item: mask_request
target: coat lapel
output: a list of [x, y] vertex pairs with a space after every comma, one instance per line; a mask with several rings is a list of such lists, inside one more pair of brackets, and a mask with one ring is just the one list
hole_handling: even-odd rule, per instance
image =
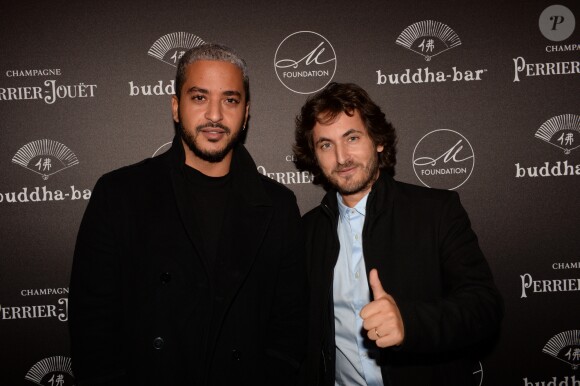
[[390, 260], [390, 254], [392, 250], [393, 242], [392, 238], [393, 232], [393, 223], [394, 197], [393, 192], [394, 186], [393, 179], [388, 175], [382, 172], [379, 178], [375, 183], [369, 197], [367, 204], [367, 217], [365, 221], [363, 232], [364, 254], [367, 276], [372, 268], [377, 268], [382, 282], [389, 273], [387, 267]]
[[243, 196], [234, 193], [230, 199], [229, 206], [224, 223], [218, 254], [219, 263], [215, 278], [217, 285], [218, 296], [222, 296], [226, 303], [232, 300], [245, 280], [255, 260], [268, 228], [272, 214], [272, 207], [262, 205], [255, 205], [246, 201]]
[[231, 301], [245, 280], [255, 260], [268, 228], [272, 215], [272, 204], [264, 189], [255, 165], [248, 152], [240, 145], [235, 149], [232, 161], [232, 191], [227, 208], [218, 254], [218, 259], [223, 265], [223, 269], [218, 272], [216, 279], [223, 280], [218, 287], [222, 292], [226, 302]]
[[182, 224], [192, 243], [196, 256], [201, 260], [207, 274], [209, 274], [209, 268], [207, 262], [200, 256], [203, 256], [203, 242], [196, 218], [195, 208], [193, 199], [187, 195], [188, 190], [186, 184], [185, 176], [183, 174], [180, 169], [174, 168], [171, 171], [171, 177], [176, 203]]

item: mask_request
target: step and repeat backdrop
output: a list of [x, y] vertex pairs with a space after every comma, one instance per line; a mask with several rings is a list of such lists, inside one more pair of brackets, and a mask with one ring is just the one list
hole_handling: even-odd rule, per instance
[[0, 385], [75, 385], [70, 363], [67, 312], [68, 283], [77, 229], [97, 178], [106, 172], [166, 151], [174, 133], [169, 102], [174, 90], [175, 64], [184, 51], [203, 42], [218, 42], [236, 48], [249, 63], [252, 100], [247, 146], [262, 173], [295, 191], [302, 213], [317, 205], [324, 191], [311, 183], [311, 175], [295, 170], [292, 153], [294, 118], [307, 97], [332, 81], [357, 83], [370, 92], [399, 132], [397, 178], [408, 183], [459, 191], [505, 300], [506, 311], [499, 342], [473, 373], [481, 386], [580, 386], [580, 25], [580, 3], [571, 0], [545, 1], [284, 1], [221, 2], [217, 1], [49, 1], [6, 2], [0, 6], [0, 341]]

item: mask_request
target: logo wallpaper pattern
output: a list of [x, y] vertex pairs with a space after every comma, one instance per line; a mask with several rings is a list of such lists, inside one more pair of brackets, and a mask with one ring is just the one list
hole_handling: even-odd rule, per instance
[[[0, 363], [16, 364], [0, 372], [0, 385], [71, 386], [75, 384], [67, 340], [53, 342], [66, 334], [68, 317], [68, 278], [75, 235], [93, 186], [105, 165], [123, 166], [143, 159], [143, 151], [157, 155], [167, 150], [173, 132], [169, 100], [173, 93], [176, 64], [186, 50], [207, 41], [225, 43], [245, 54], [250, 66], [255, 128], [247, 138], [260, 173], [294, 190], [303, 213], [319, 203], [324, 190], [311, 185], [312, 175], [297, 171], [282, 135], [269, 142], [259, 134], [268, 129], [290, 137], [295, 115], [306, 99], [332, 81], [358, 83], [366, 89], [400, 130], [397, 179], [437, 189], [458, 190], [475, 226], [507, 306], [499, 346], [472, 371], [479, 386], [580, 386], [580, 330], [576, 325], [580, 315], [575, 299], [580, 292], [580, 246], [575, 223], [580, 213], [576, 179], [580, 174], [579, 58], [578, 3], [570, 1], [548, 3], [537, 1], [455, 3], [451, 6], [413, 0], [405, 5], [374, 0], [361, 7], [346, 1], [333, 2], [331, 7], [314, 3], [265, 7], [254, 13], [250, 7], [218, 3], [185, 8], [171, 0], [156, 9], [131, 8], [133, 22], [125, 23], [111, 10], [94, 2], [90, 15], [56, 3], [44, 8], [25, 8], [18, 1], [0, 13], [6, 54], [0, 60], [0, 144], [4, 147], [0, 172], [0, 207], [2, 294], [0, 309], [0, 335], [6, 347], [0, 355]], [[531, 310], [546, 314], [544, 325], [533, 325]], [[101, 37], [115, 35], [115, 47]], [[123, 17], [130, 7], [119, 2]], [[157, 114], [156, 106], [162, 106], [166, 115]], [[46, 329], [47, 339], [35, 339]], [[33, 340], [27, 348], [21, 342]], [[120, 152], [119, 143], [128, 144]]]

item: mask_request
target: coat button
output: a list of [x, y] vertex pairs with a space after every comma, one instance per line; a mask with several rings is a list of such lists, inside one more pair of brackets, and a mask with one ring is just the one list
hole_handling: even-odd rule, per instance
[[153, 341], [153, 347], [158, 350], [160, 349], [164, 346], [164, 342], [163, 338], [159, 337], [156, 337]]
[[171, 274], [169, 272], [165, 272], [160, 275], [160, 279], [161, 283], [166, 284], [171, 280]]
[[234, 349], [233, 351], [232, 349], [231, 355], [233, 360], [240, 361], [241, 359], [242, 354], [240, 350]]

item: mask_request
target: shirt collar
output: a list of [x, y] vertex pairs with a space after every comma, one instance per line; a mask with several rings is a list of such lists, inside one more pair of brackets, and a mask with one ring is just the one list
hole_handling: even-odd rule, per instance
[[353, 209], [357, 212], [363, 216], [367, 215], [366, 214], [366, 205], [369, 194], [368, 192], [354, 207], [355, 208], [351, 208], [345, 205], [339, 192], [336, 193], [337, 197], [338, 207], [340, 216], [348, 218], [348, 212]]

